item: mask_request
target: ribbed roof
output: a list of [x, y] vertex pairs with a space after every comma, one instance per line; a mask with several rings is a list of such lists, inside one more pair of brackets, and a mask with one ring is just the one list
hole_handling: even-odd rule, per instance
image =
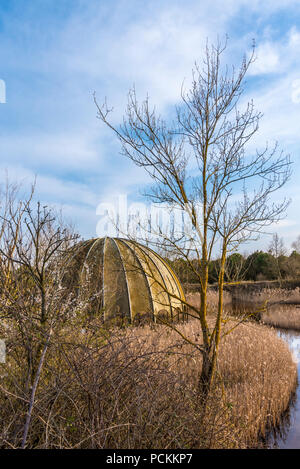
[[183, 308], [181, 300], [184, 300], [184, 293], [177, 276], [166, 262], [154, 251], [134, 241], [121, 238], [113, 238], [107, 237], [89, 240], [81, 243], [77, 247], [71, 268], [73, 276], [82, 298], [88, 299], [92, 310], [101, 312], [104, 320], [120, 316], [131, 322], [135, 321], [144, 316], [155, 320], [156, 315], [163, 311], [170, 319], [176, 317]]

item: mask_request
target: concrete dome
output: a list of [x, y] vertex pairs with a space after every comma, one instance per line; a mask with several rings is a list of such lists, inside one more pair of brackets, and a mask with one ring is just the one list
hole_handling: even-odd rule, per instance
[[155, 321], [159, 312], [170, 319], [176, 320], [180, 318], [184, 309], [181, 300], [185, 299], [182, 287], [176, 275], [167, 263], [154, 251], [134, 241], [120, 238], [111, 238], [107, 237], [93, 239], [79, 243], [75, 249], [70, 267], [72, 282], [81, 298], [87, 303], [91, 312], [97, 312], [103, 315], [103, 320], [119, 317], [131, 323], [143, 321], [147, 318]]

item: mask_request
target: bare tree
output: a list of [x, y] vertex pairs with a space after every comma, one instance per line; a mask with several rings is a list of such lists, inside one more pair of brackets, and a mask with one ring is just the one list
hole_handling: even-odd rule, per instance
[[21, 447], [25, 448], [27, 439], [35, 397], [46, 354], [54, 334], [63, 323], [71, 312], [73, 297], [67, 287], [62, 283], [67, 267], [67, 258], [72, 252], [71, 248], [78, 238], [71, 228], [63, 224], [62, 219], [49, 208], [33, 202], [32, 197], [34, 190], [33, 185], [28, 197], [18, 200], [18, 188], [13, 185], [7, 185], [5, 201], [2, 208], [1, 221], [2, 231], [0, 249], [1, 260], [0, 285], [1, 322], [9, 329], [9, 342], [15, 340], [20, 344], [18, 362], [22, 368], [22, 380], [18, 385], [20, 401], [28, 403], [26, 419], [24, 423]]
[[[278, 151], [277, 143], [271, 150], [267, 146], [261, 151], [257, 151], [252, 155], [247, 152], [247, 144], [258, 130], [261, 113], [255, 111], [252, 100], [241, 110], [238, 106], [243, 90], [244, 78], [254, 58], [254, 48], [249, 58], [244, 57], [239, 70], [230, 69], [221, 62], [226, 45], [219, 44], [206, 48], [202, 65], [196, 64], [193, 72], [191, 89], [181, 91], [181, 104], [175, 107], [175, 118], [169, 123], [150, 106], [148, 96], [140, 105], [137, 99], [135, 89], [129, 91], [127, 109], [121, 125], [115, 127], [110, 121], [110, 110], [105, 102], [101, 107], [95, 98], [99, 119], [113, 131], [121, 143], [122, 153], [137, 165], [145, 169], [155, 183], [149, 195], [156, 203], [167, 203], [185, 212], [189, 218], [192, 230], [177, 237], [161, 234], [165, 247], [185, 258], [199, 280], [201, 301], [199, 310], [190, 305], [190, 314], [200, 320], [204, 343], [195, 345], [203, 356], [199, 385], [204, 405], [215, 375], [223, 318], [223, 290], [227, 254], [237, 250], [242, 243], [254, 239], [269, 225], [281, 218], [288, 204], [287, 199], [277, 204], [271, 202], [271, 195], [285, 184], [290, 174], [290, 161], [288, 156]], [[216, 251], [220, 251], [220, 265], [218, 278], [219, 296], [215, 320], [212, 325], [207, 316], [208, 265]], [[196, 269], [190, 258], [197, 259], [201, 269]]]
[[282, 237], [281, 239], [277, 233], [274, 233], [268, 249], [271, 254], [277, 259], [278, 257], [283, 256], [286, 254], [286, 250], [284, 246], [284, 242]]
[[277, 233], [274, 233], [272, 239], [272, 240], [269, 245], [269, 250], [268, 248], [269, 253], [273, 255], [275, 259], [276, 264], [277, 274], [279, 280], [282, 281], [281, 267], [280, 258], [286, 254], [286, 250], [284, 244], [283, 238], [280, 238]]
[[300, 253], [300, 234], [295, 241], [291, 243], [293, 244], [291, 245], [294, 250], [298, 253]]

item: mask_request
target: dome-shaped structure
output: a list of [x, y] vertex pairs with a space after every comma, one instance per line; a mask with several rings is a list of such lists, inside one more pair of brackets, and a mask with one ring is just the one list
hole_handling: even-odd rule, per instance
[[69, 270], [72, 278], [72, 283], [80, 297], [89, 305], [90, 311], [102, 313], [105, 321], [119, 316], [129, 322], [138, 322], [147, 318], [156, 320], [158, 313], [166, 315], [170, 319], [178, 319], [182, 314], [184, 308], [181, 300], [185, 299], [182, 287], [176, 275], [167, 263], [154, 251], [134, 241], [120, 238], [111, 238], [107, 237], [93, 239], [79, 243], [72, 254], [72, 259]]

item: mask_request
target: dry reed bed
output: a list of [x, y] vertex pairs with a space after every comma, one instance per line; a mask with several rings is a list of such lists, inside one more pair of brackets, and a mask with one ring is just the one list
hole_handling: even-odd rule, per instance
[[300, 330], [300, 308], [295, 305], [291, 306], [273, 306], [269, 308], [267, 312], [262, 315], [262, 321], [266, 324], [273, 325], [271, 326], [278, 327], [289, 329]]
[[219, 368], [225, 382], [228, 401], [232, 402], [232, 416], [236, 427], [240, 429], [240, 439], [249, 446], [255, 446], [258, 434], [265, 437], [269, 429], [278, 425], [282, 414], [288, 407], [291, 396], [295, 389], [297, 378], [297, 368], [289, 349], [286, 343], [279, 339], [275, 331], [254, 323], [250, 323], [239, 326], [235, 331], [233, 335], [226, 338], [221, 349]]
[[[238, 443], [241, 447], [256, 444], [258, 434], [264, 437], [269, 427], [277, 425], [282, 414], [288, 406], [292, 393], [295, 389], [297, 376], [296, 366], [286, 343], [279, 339], [276, 332], [267, 327], [252, 322], [248, 322], [239, 326], [224, 338], [220, 351], [218, 371], [219, 377], [218, 383], [220, 388], [224, 386], [223, 406], [231, 410], [225, 416], [232, 425], [231, 430]], [[169, 369], [174, 371], [180, 377], [195, 386], [197, 385], [197, 372], [200, 367], [201, 359], [191, 347], [185, 345], [183, 349], [188, 355], [184, 355], [179, 359], [175, 354], [169, 358]], [[156, 336], [156, 341], [151, 344], [156, 350], [163, 349], [166, 345], [170, 347], [177, 341], [176, 333], [170, 330], [165, 330], [164, 334]], [[191, 321], [178, 329], [195, 342], [201, 342], [201, 335], [198, 321]], [[140, 329], [140, 340], [147, 341], [150, 334], [144, 329]], [[225, 325], [224, 332], [234, 327], [237, 323], [232, 320]], [[222, 421], [223, 429], [229, 430], [224, 421]]]
[[240, 300], [242, 304], [244, 302], [249, 303], [253, 302], [258, 304], [262, 304], [267, 301], [271, 304], [283, 302], [299, 304], [300, 302], [300, 288], [298, 287], [293, 289], [281, 288], [273, 288], [269, 287], [260, 289], [256, 288], [250, 289], [252, 288], [244, 289], [239, 291], [237, 286], [236, 293], [233, 288], [233, 292], [236, 300]]
[[[267, 311], [261, 315], [261, 319], [264, 324], [282, 328], [300, 330], [300, 287], [293, 288], [295, 289], [273, 288], [264, 288], [260, 290], [244, 291], [240, 296], [235, 296], [235, 310], [241, 315], [246, 317], [249, 313], [258, 311], [262, 308], [266, 307]], [[218, 293], [215, 289], [208, 291], [208, 312], [215, 311], [218, 301]], [[231, 295], [229, 292], [224, 291], [224, 305], [225, 311], [231, 315], [233, 309]], [[200, 294], [195, 292], [191, 292], [187, 294], [187, 299], [190, 304], [199, 308], [200, 304]], [[286, 304], [280, 304], [281, 302]]]
[[[197, 351], [182, 340], [176, 332], [165, 326], [149, 326], [111, 331], [100, 329], [100, 325], [94, 322], [87, 325], [81, 333], [74, 334], [74, 328], [64, 329], [51, 348], [39, 387], [27, 447], [36, 448], [241, 448], [257, 445], [259, 434], [264, 434], [268, 425], [277, 423], [282, 412], [287, 408], [296, 380], [296, 368], [286, 344], [269, 328], [253, 323], [242, 324], [224, 339], [220, 352], [218, 385], [211, 396], [208, 414], [204, 423], [200, 419], [197, 396], [197, 383], [201, 359]], [[23, 391], [24, 364], [18, 345], [9, 344], [8, 363], [1, 366], [5, 375], [1, 380], [0, 409], [0, 447], [19, 447], [26, 410], [26, 395]], [[201, 334], [197, 320], [178, 326], [185, 335], [195, 341], [201, 341]], [[233, 321], [225, 327], [233, 326]]]
[[[208, 311], [211, 312], [215, 311], [218, 303], [218, 291], [214, 290], [208, 290], [207, 295], [207, 303]], [[187, 302], [191, 305], [199, 309], [201, 300], [200, 299], [200, 293], [198, 292], [188, 292], [186, 295]], [[231, 295], [229, 292], [225, 291], [223, 293], [223, 304], [224, 306], [231, 305]]]

